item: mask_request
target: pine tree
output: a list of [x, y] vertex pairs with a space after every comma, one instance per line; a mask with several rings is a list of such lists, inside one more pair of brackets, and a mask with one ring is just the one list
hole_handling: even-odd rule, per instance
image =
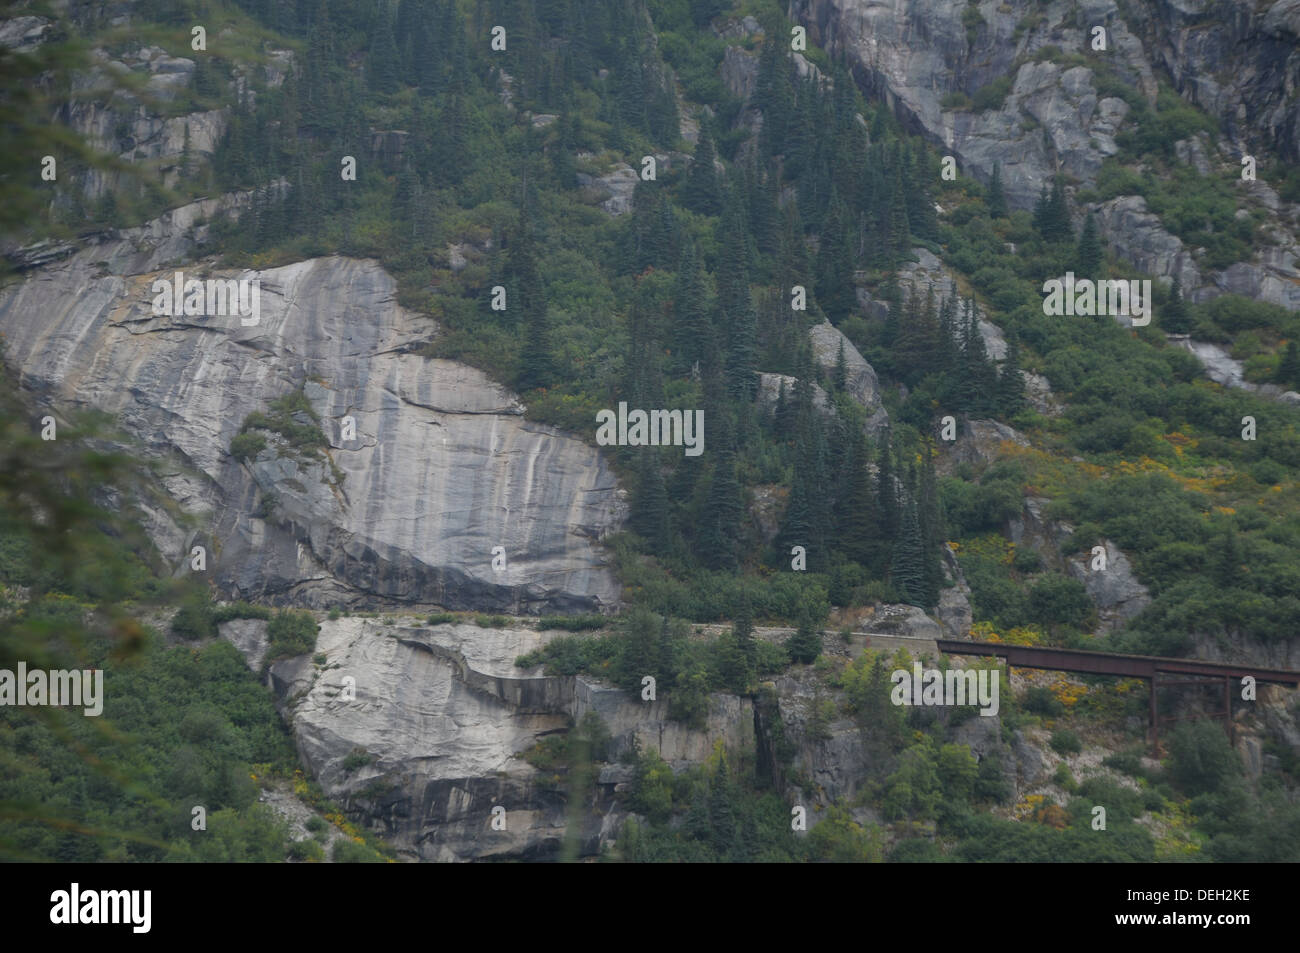
[[380, 93], [393, 93], [399, 88], [400, 82], [399, 72], [400, 64], [398, 52], [391, 25], [383, 14], [376, 19], [366, 63], [367, 80], [371, 89]]
[[899, 508], [897, 486], [889, 435], [887, 431], [881, 435], [876, 489], [880, 524], [880, 539], [891, 541], [897, 537], [899, 522]]
[[823, 223], [818, 257], [816, 290], [817, 302], [832, 322], [837, 324], [850, 314], [855, 303], [854, 264], [852, 250], [852, 241], [847, 229], [847, 209], [833, 188], [828, 213]]
[[528, 315], [524, 347], [521, 359], [521, 370], [516, 386], [519, 391], [524, 391], [549, 387], [554, 378], [554, 369], [550, 346], [548, 321], [545, 309], [541, 307]]
[[708, 842], [720, 860], [726, 860], [736, 839], [736, 815], [726, 758], [723, 754], [709, 783], [708, 805], [709, 823], [709, 833]]
[[736, 454], [729, 428], [724, 424], [715, 440], [720, 444], [708, 492], [700, 519], [700, 529], [697, 542], [700, 559], [707, 568], [718, 570], [733, 571], [738, 567], [738, 542], [742, 513], [741, 490], [736, 471]]
[[839, 341], [837, 357], [832, 378], [834, 388], [838, 394], [845, 391], [847, 386], [847, 364], [843, 337]]
[[565, 110], [556, 124], [557, 130], [556, 141], [551, 145], [550, 154], [552, 172], [555, 181], [561, 189], [568, 190], [576, 185], [577, 168], [575, 158], [575, 144], [577, 140], [579, 120]]
[[887, 243], [889, 258], [893, 264], [908, 258], [910, 253], [911, 243], [906, 206], [901, 179], [896, 171], [893, 181], [893, 185], [888, 214], [887, 233]]
[[521, 209], [519, 223], [508, 251], [507, 271], [513, 287], [507, 292], [514, 295], [513, 301], [507, 298], [508, 307], [516, 314], [524, 329], [524, 339], [520, 362], [520, 372], [516, 382], [517, 389], [522, 391], [549, 386], [554, 374], [551, 356], [544, 289], [536, 265], [533, 234]]
[[786, 640], [786, 648], [792, 662], [807, 664], [815, 662], [822, 650], [822, 637], [812, 612], [805, 607], [800, 612], [797, 631]]
[[1096, 223], [1093, 214], [1089, 211], [1077, 245], [1076, 258], [1076, 269], [1079, 275], [1095, 281], [1102, 279], [1103, 249], [1098, 234]]
[[844, 486], [837, 522], [836, 542], [844, 557], [866, 567], [878, 569], [880, 560], [879, 516], [876, 497], [868, 467], [868, 452], [865, 438], [859, 429], [854, 435], [848, 461], [847, 481]]
[[990, 217], [994, 219], [1005, 218], [1008, 213], [1001, 177], [1000, 164], [995, 162], [989, 186], [986, 195], [986, 203]]
[[959, 404], [961, 409], [973, 414], [984, 415], [993, 411], [996, 401], [995, 389], [997, 381], [996, 372], [988, 356], [973, 300], [967, 298], [965, 305], [965, 315], [961, 344], [961, 378], [958, 386]]
[[747, 594], [742, 594], [733, 623], [733, 635], [740, 650], [751, 670], [756, 672], [757, 658], [757, 646], [754, 634], [753, 614], [750, 600]]
[[905, 603], [926, 608], [925, 548], [916, 503], [910, 500], [903, 509], [898, 538], [895, 542], [891, 564], [891, 577], [894, 587]]
[[1023, 408], [1025, 400], [1024, 391], [1024, 381], [1021, 371], [1020, 347], [1018, 337], [1013, 334], [1007, 344], [1007, 352], [1001, 366], [997, 384], [997, 410], [1004, 417], [1016, 416]]
[[819, 414], [813, 414], [810, 423], [813, 451], [808, 479], [813, 491], [811, 508], [812, 522], [812, 541], [809, 553], [808, 567], [810, 571], [819, 572], [825, 571], [827, 564], [828, 541], [832, 526], [832, 516], [831, 505], [832, 489], [829, 482], [829, 456], [824, 425]]
[[911, 149], [905, 148], [903, 154], [903, 179], [907, 204], [909, 227], [911, 234], [920, 238], [937, 241], [939, 237], [938, 221], [928, 184], [932, 177], [929, 170], [925, 166], [925, 153], [923, 149], [917, 150], [915, 161], [910, 161]]
[[647, 542], [652, 553], [662, 556], [667, 553], [670, 543], [669, 504], [663, 475], [654, 452], [648, 448], [642, 450], [638, 468], [638, 491], [633, 510], [633, 527]]
[[676, 350], [675, 368], [680, 373], [689, 373], [697, 364], [708, 366], [716, 360], [716, 345], [709, 312], [709, 304], [704, 274], [699, 264], [694, 244], [688, 236], [684, 242], [678, 266], [673, 296], [674, 306], [673, 342]]
[[1209, 569], [1211, 578], [1220, 590], [1238, 587], [1241, 583], [1241, 570], [1245, 560], [1244, 550], [1234, 526], [1230, 524], [1225, 532], [1214, 541]]
[[728, 392], [732, 398], [742, 403], [748, 403], [754, 399], [758, 383], [757, 360], [757, 316], [752, 306], [739, 313], [733, 321], [729, 330], [729, 344], [727, 358], [727, 372]]
[[1289, 390], [1300, 389], [1300, 355], [1297, 348], [1297, 342], [1293, 340], [1288, 343], [1277, 369], [1275, 379], [1278, 384]]
[[692, 162], [683, 185], [683, 204], [697, 213], [707, 215], [717, 215], [722, 209], [721, 192], [715, 166], [715, 150], [707, 121], [702, 126]]
[[778, 560], [788, 568], [794, 546], [802, 546], [808, 556], [813, 555], [812, 536], [813, 515], [812, 510], [812, 496], [814, 492], [809, 480], [800, 477], [798, 462], [800, 452], [806, 453], [805, 443], [802, 439], [796, 449], [796, 472], [791, 482], [789, 497], [782, 523], [776, 542]]
[[1188, 333], [1191, 329], [1191, 317], [1182, 294], [1180, 280], [1176, 275], [1171, 286], [1170, 297], [1162, 310], [1160, 324], [1165, 333], [1180, 334]]
[[1034, 218], [1034, 225], [1044, 239], [1050, 242], [1068, 241], [1074, 237], [1062, 178], [1058, 175], [1054, 179], [1050, 194], [1045, 187], [1035, 207]]
[[922, 448], [923, 460], [920, 481], [918, 513], [922, 538], [925, 584], [923, 594], [925, 607], [937, 606], [943, 579], [942, 560], [943, 532], [935, 472], [933, 447], [927, 442]]

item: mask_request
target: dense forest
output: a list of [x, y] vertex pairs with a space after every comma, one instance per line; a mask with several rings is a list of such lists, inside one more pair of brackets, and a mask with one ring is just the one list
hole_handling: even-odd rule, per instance
[[[813, 45], [791, 56], [791, 23], [777, 3], [709, 0], [484, 0], [139, 2], [134, 9], [153, 43], [188, 56], [191, 22], [221, 21], [174, 111], [229, 107], [231, 120], [211, 158], [185, 155], [183, 176], [166, 189], [122, 169], [122, 185], [94, 201], [62, 183], [29, 225], [28, 240], [137, 225], [188, 199], [251, 189], [248, 208], [212, 224], [214, 245], [228, 266], [267, 268], [325, 254], [377, 259], [398, 282], [400, 302], [438, 328], [424, 355], [470, 363], [518, 392], [530, 418], [594, 440], [596, 413], [619, 405], [704, 411], [707, 452], [695, 458], [674, 447], [604, 447], [631, 500], [627, 529], [610, 541], [627, 608], [518, 661], [559, 674], [594, 673], [634, 692], [653, 673], [680, 721], [700, 725], [710, 692], [727, 691], [773, 706], [772, 679], [811, 665], [836, 714], [855, 718], [876, 752], [854, 804], [835, 804], [807, 838], [790, 839], [789, 810], [759, 752], [725, 753], [676, 776], [653, 750], [633, 758], [632, 811], [610, 860], [1294, 860], [1300, 857], [1300, 759], [1283, 745], [1270, 749], [1276, 768], [1250, 783], [1219, 726], [1200, 721], [1175, 730], [1162, 765], [1139, 760], [1145, 699], [1114, 680], [1088, 679], [1085, 703], [1042, 689], [1016, 699], [1005, 685], [1000, 736], [1048, 721], [1063, 752], [1092, 726], [1122, 739], [1107, 765], [1131, 780], [1057, 778], [1067, 797], [1009, 818], [1013, 782], [955, 738], [962, 720], [888, 705], [888, 670], [912, 661], [869, 652], [847, 663], [823, 653], [823, 634], [861, 607], [903, 603], [932, 613], [959, 575], [969, 587], [976, 638], [1175, 656], [1193, 653], [1197, 637], [1286, 641], [1300, 612], [1300, 438], [1295, 407], [1207, 382], [1197, 359], [1165, 338], [1168, 331], [1231, 344], [1254, 380], [1300, 389], [1300, 315], [1231, 293], [1197, 304], [1158, 280], [1152, 326], [1124, 328], [1110, 318], [1045, 316], [1041, 284], [1065, 272], [1130, 279], [1093, 216], [1075, 217], [1060, 176], [1030, 209], [1010, 209], [1000, 180], [944, 175], [944, 154], [860, 90], [848, 66]], [[21, 646], [56, 645], [118, 675], [113, 731], [9, 710], [0, 713], [0, 845], [8, 856], [46, 859], [223, 860], [319, 859], [322, 839], [297, 843], [257, 799], [258, 778], [287, 778], [313, 807], [345, 826], [342, 810], [294, 773], [295, 751], [269, 696], [215, 627], [230, 618], [268, 618], [280, 658], [314, 650], [314, 622], [293, 611], [215, 604], [206, 588], [167, 578], [155, 553], [99, 490], [144, 479], [101, 464], [102, 422], [57, 444], [88, 456], [54, 463], [18, 422], [35, 415], [6, 375], [4, 518], [0, 546], [5, 661]], [[1172, 162], [1167, 143], [1215, 123], [1167, 89], [1151, 104], [1102, 69], [1109, 90], [1132, 104], [1134, 129], [1099, 177], [1095, 199], [1136, 191], [1191, 241], [1197, 229], [1220, 267], [1246, 257], [1265, 240], [1216, 183]], [[1047, 498], [1046, 515], [1072, 527], [1061, 554], [1086, 553], [1107, 539], [1123, 550], [1152, 602], [1124, 625], [1105, 630], [1083, 583], [1005, 538], [1029, 497]], [[944, 421], [996, 420], [1026, 436], [991, 464], [945, 463]], [[829, 321], [875, 369], [888, 423], [875, 425], [849, 385], [845, 353], [819, 360], [808, 331]], [[582, 778], [601, 747], [598, 726], [583, 725], [528, 757], [546, 770]], [[74, 570], [46, 564], [40, 512], [66, 512], [80, 529]], [[593, 183], [621, 162], [636, 175], [625, 215], [609, 216]], [[752, 95], [738, 96], [720, 76], [729, 44], [757, 58]], [[920, 249], [940, 257], [953, 279], [923, 294], [903, 278]], [[255, 455], [293, 401], [245, 424], [232, 455]], [[333, 859], [377, 860], [392, 852], [350, 824]], [[36, 502], [19, 464], [76, 475]], [[280, 84], [249, 68], [270, 44], [294, 54]], [[1028, 398], [1023, 370], [1045, 378], [1064, 412], [1048, 415]], [[777, 498], [778, 528], [766, 539], [751, 512], [760, 493]], [[214, 838], [194, 839], [184, 824], [191, 804], [205, 804]], [[713, 25], [753, 15], [760, 31], [725, 39]], [[1091, 805], [1110, 804], [1110, 837], [1090, 837]], [[124, 47], [139, 37], [105, 25], [93, 43]], [[783, 646], [753, 638], [756, 624], [791, 628]], [[993, 358], [981, 321], [1002, 329], [1006, 354]], [[723, 634], [701, 641], [691, 628], [723, 622]], [[853, 819], [866, 806], [894, 831]], [[1253, 417], [1259, 439], [1241, 440], [1242, 418]], [[782, 375], [766, 400], [759, 375]]]

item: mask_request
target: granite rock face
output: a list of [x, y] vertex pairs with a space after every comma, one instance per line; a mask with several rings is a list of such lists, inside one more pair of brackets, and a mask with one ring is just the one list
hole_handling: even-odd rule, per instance
[[1148, 590], [1135, 576], [1130, 562], [1124, 553], [1108, 540], [1103, 542], [1106, 559], [1105, 569], [1092, 569], [1094, 558], [1091, 553], [1075, 555], [1066, 560], [1065, 567], [1068, 574], [1082, 583], [1098, 610], [1102, 631], [1108, 631], [1119, 627], [1142, 611], [1151, 601]]
[[[567, 788], [518, 756], [542, 740], [595, 713], [610, 734], [606, 765], [598, 777], [596, 801], [578, 823], [579, 854], [593, 854], [616, 833], [626, 815], [617, 790], [628, 774], [616, 760], [634, 745], [655, 750], [677, 770], [706, 761], [717, 741], [734, 750], [753, 744], [753, 714], [749, 699], [713, 694], [702, 731], [668, 720], [666, 698], [648, 702], [583, 676], [549, 676], [514, 666], [515, 658], [564, 633], [458, 624], [431, 627], [389, 624], [374, 619], [346, 618], [321, 623], [315, 652], [325, 657], [322, 665], [306, 656], [275, 662], [268, 675], [303, 760], [328, 794], [377, 829], [407, 858], [431, 861], [552, 858], [565, 839]], [[495, 807], [504, 808], [504, 829], [492, 827]]]
[[867, 428], [869, 432], [876, 433], [888, 426], [889, 418], [887, 410], [882, 406], [879, 383], [875, 370], [863, 357], [851, 341], [829, 322], [823, 322], [809, 329], [809, 337], [812, 345], [814, 360], [828, 374], [834, 373], [842, 346], [846, 368], [846, 390], [868, 413]]
[[[1077, 4], [948, 0], [795, 0], [790, 15], [833, 55], [844, 55], [863, 89], [884, 99], [903, 122], [954, 157], [963, 171], [986, 184], [998, 164], [1009, 205], [1027, 209], [1058, 172], [1082, 189], [1094, 189], [1104, 160], [1120, 151], [1117, 137], [1132, 128], [1130, 103], [1108, 93], [1109, 73], [1131, 86], [1152, 107], [1157, 103], [1157, 75], [1171, 77], [1177, 93], [1217, 120], [1222, 134], [1216, 151], [1204, 138], [1190, 137], [1173, 144], [1179, 160], [1206, 176], [1237, 168], [1243, 154], [1282, 164], [1300, 161], [1300, 0], [1202, 2], [1198, 0], [1162, 0], [1136, 5], [1097, 0]], [[1235, 183], [1244, 214], [1253, 207], [1264, 211], [1269, 242], [1251, 259], [1214, 273], [1197, 264], [1201, 249], [1185, 248], [1135, 194], [1120, 196], [1095, 206], [1103, 237], [1122, 260], [1157, 277], [1180, 277], [1185, 295], [1195, 300], [1236, 292], [1300, 310], [1300, 276], [1294, 215], [1262, 181]], [[1105, 29], [1105, 51], [1093, 47], [1097, 27]]]
[[[7, 358], [28, 391], [55, 408], [92, 407], [112, 413], [143, 449], [162, 463], [161, 490], [198, 522], [189, 527], [162, 506], [146, 506], [148, 528], [165, 557], [177, 563], [196, 541], [208, 545], [210, 578], [224, 596], [321, 607], [399, 602], [514, 611], [600, 609], [617, 603], [619, 591], [598, 541], [621, 523], [625, 508], [613, 474], [595, 449], [556, 429], [526, 421], [515, 396], [473, 368], [416, 354], [438, 331], [432, 322], [395, 304], [395, 283], [375, 262], [328, 257], [234, 277], [260, 280], [261, 323], [244, 327], [239, 317], [154, 316], [152, 280], [175, 277], [170, 262], [192, 261], [200, 220], [241, 198], [196, 203], [27, 273], [26, 280], [0, 292], [0, 330], [7, 342]], [[228, 450], [248, 415], [297, 390], [307, 397], [327, 445], [320, 456], [298, 453], [275, 438], [253, 460], [237, 461]], [[178, 265], [187, 277], [204, 277], [208, 264]], [[355, 422], [355, 439], [343, 439], [344, 417]], [[495, 547], [502, 547], [506, 565], [492, 568]]]

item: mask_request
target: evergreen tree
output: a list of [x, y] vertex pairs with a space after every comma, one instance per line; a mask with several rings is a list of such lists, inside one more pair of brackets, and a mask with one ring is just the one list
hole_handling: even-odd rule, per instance
[[380, 93], [394, 93], [400, 86], [399, 73], [400, 63], [396, 44], [391, 25], [382, 13], [375, 20], [366, 66], [367, 79], [371, 89]]
[[702, 124], [692, 163], [687, 173], [686, 180], [683, 186], [683, 204], [697, 213], [707, 215], [717, 215], [722, 209], [721, 191], [715, 166], [715, 152], [709, 125], [706, 121]]
[[576, 183], [577, 169], [575, 158], [575, 145], [577, 140], [579, 120], [567, 111], [560, 116], [556, 124], [556, 139], [550, 150], [552, 173], [560, 188], [567, 190], [573, 188]]
[[641, 453], [638, 468], [638, 491], [633, 509], [633, 527], [645, 539], [654, 555], [664, 556], [668, 551], [670, 543], [669, 503], [665, 484], [658, 460], [652, 448], [644, 448]]
[[776, 542], [778, 562], [788, 568], [793, 547], [802, 546], [809, 557], [815, 553], [812, 544], [813, 526], [813, 513], [812, 498], [815, 491], [810, 480], [800, 476], [799, 456], [807, 453], [806, 442], [801, 438], [796, 449], [796, 468], [791, 483], [788, 501]]
[[1221, 590], [1239, 587], [1242, 582], [1242, 568], [1245, 561], [1244, 550], [1234, 526], [1230, 524], [1225, 532], [1215, 540], [1209, 565], [1210, 575], [1217, 587]]
[[1288, 342], [1277, 369], [1275, 379], [1278, 384], [1289, 390], [1300, 389], [1300, 355], [1297, 348], [1297, 342], [1293, 340]]
[[511, 280], [508, 295], [513, 294], [513, 300], [507, 298], [508, 309], [515, 313], [524, 330], [524, 338], [516, 387], [521, 391], [550, 386], [553, 374], [544, 290], [536, 264], [532, 231], [525, 218], [525, 212], [521, 210], [519, 223], [507, 253], [507, 272]]
[[961, 345], [961, 376], [958, 387], [959, 405], [962, 410], [979, 415], [986, 415], [995, 409], [996, 397], [995, 390], [997, 382], [996, 372], [988, 356], [973, 300], [967, 298], [965, 305], [965, 316]]
[[930, 170], [926, 168], [924, 149], [918, 149], [912, 162], [910, 148], [905, 148], [902, 155], [903, 179], [910, 232], [915, 237], [935, 241], [939, 240], [939, 227], [933, 199], [930, 194], [929, 183], [932, 177]]
[[698, 549], [700, 559], [708, 569], [735, 571], [738, 567], [738, 543], [742, 511], [741, 490], [736, 471], [736, 454], [729, 428], [724, 423], [716, 439], [720, 444], [700, 522]]
[[880, 523], [880, 539], [891, 541], [897, 537], [899, 522], [899, 507], [896, 476], [894, 469], [889, 435], [887, 431], [881, 435], [876, 488]]
[[543, 307], [532, 312], [527, 317], [526, 337], [520, 363], [521, 368], [516, 387], [520, 391], [549, 387], [554, 379], [554, 369], [550, 346], [548, 320], [546, 312]]
[[1058, 176], [1054, 178], [1050, 194], [1045, 185], [1035, 206], [1033, 225], [1046, 241], [1053, 242], [1067, 241], [1074, 237], [1062, 178]]
[[889, 206], [886, 237], [890, 263], [896, 263], [905, 259], [910, 255], [911, 243], [906, 206], [901, 179], [897, 173], [894, 177], [891, 197]]
[[847, 209], [833, 188], [828, 213], [822, 226], [817, 264], [816, 296], [819, 305], [833, 323], [837, 324], [850, 314], [855, 303], [854, 266], [851, 237], [847, 229]]
[[1012, 335], [1007, 344], [1007, 352], [1001, 366], [997, 384], [997, 408], [999, 413], [1006, 417], [1012, 417], [1023, 409], [1025, 400], [1024, 393], [1024, 381], [1021, 371], [1020, 347], [1018, 336]]
[[848, 462], [847, 482], [844, 487], [838, 515], [836, 541], [844, 557], [863, 566], [878, 570], [880, 566], [879, 516], [876, 497], [868, 468], [868, 452], [865, 438], [859, 430], [854, 436]]
[[891, 579], [899, 595], [906, 603], [923, 608], [927, 608], [926, 593], [925, 548], [916, 503], [910, 500], [903, 509], [898, 538], [895, 542], [891, 564]]
[[923, 463], [921, 468], [918, 511], [922, 540], [925, 585], [923, 591], [924, 605], [929, 608], [938, 604], [943, 578], [942, 561], [943, 533], [935, 472], [933, 447], [927, 442], [922, 448]]
[[728, 332], [730, 339], [727, 358], [728, 393], [736, 400], [745, 403], [752, 401], [757, 389], [757, 316], [752, 306], [746, 308], [735, 317]]
[[733, 623], [733, 635], [740, 650], [750, 670], [751, 679], [756, 672], [757, 658], [757, 646], [754, 634], [754, 630], [752, 606], [747, 594], [742, 594]]
[[709, 304], [704, 274], [699, 264], [694, 243], [687, 237], [684, 242], [678, 266], [674, 290], [674, 307], [673, 342], [676, 358], [674, 365], [678, 373], [689, 373], [696, 365], [707, 366], [716, 360], [716, 346], [709, 314]]
[[1162, 310], [1160, 324], [1165, 333], [1184, 334], [1191, 331], [1191, 317], [1185, 301], [1182, 295], [1180, 280], [1176, 275], [1171, 286], [1170, 297]]
[[822, 636], [812, 612], [805, 607], [800, 611], [797, 631], [786, 640], [786, 650], [793, 663], [812, 664], [822, 652]]
[[847, 364], [843, 338], [841, 338], [838, 347], [837, 357], [832, 377], [833, 386], [837, 393], [841, 393], [845, 391], [847, 386]]
[[725, 754], [723, 754], [709, 783], [708, 804], [709, 826], [708, 842], [720, 859], [726, 859], [736, 839], [736, 820], [732, 793]]
[[1079, 275], [1095, 281], [1102, 279], [1103, 249], [1098, 234], [1096, 223], [1093, 214], [1089, 211], [1078, 242], [1076, 254], [1076, 270]]
[[1001, 178], [1000, 163], [995, 163], [993, 169], [989, 186], [986, 195], [986, 203], [990, 217], [994, 219], [1007, 217], [1008, 211]]

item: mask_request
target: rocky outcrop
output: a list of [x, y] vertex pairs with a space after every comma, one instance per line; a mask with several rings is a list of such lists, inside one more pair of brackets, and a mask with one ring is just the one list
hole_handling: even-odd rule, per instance
[[994, 420], [984, 419], [973, 419], [960, 425], [957, 439], [950, 443], [940, 441], [939, 446], [943, 451], [936, 468], [948, 475], [960, 464], [983, 467], [991, 463], [1003, 455], [1004, 446], [1008, 444], [1021, 447], [1029, 447], [1029, 439], [1011, 427]]
[[866, 427], [869, 432], [876, 433], [888, 426], [889, 418], [887, 410], [882, 406], [878, 379], [874, 369], [862, 356], [850, 340], [828, 322], [823, 322], [809, 329], [809, 338], [812, 345], [814, 361], [828, 374], [834, 374], [842, 347], [846, 368], [846, 389], [850, 396], [868, 412]]
[[[958, 294], [956, 276], [940, 259], [926, 248], [918, 247], [912, 249], [912, 260], [902, 263], [899, 267], [897, 281], [902, 292], [924, 299], [927, 295], [932, 295], [937, 308], [939, 302]], [[975, 312], [979, 330], [989, 357], [999, 362], [1006, 356], [1007, 346], [1002, 330], [989, 321], [983, 309], [976, 303]]]
[[632, 199], [638, 179], [637, 172], [625, 163], [619, 163], [609, 172], [600, 176], [595, 176], [581, 172], [577, 174], [577, 184], [592, 193], [600, 203], [602, 209], [612, 216], [618, 216], [629, 213], [632, 209]]
[[747, 102], [756, 88], [758, 76], [758, 59], [756, 55], [736, 46], [727, 46], [720, 70], [724, 85], [730, 94]]
[[1104, 569], [1093, 569], [1094, 556], [1091, 552], [1075, 555], [1065, 561], [1066, 572], [1072, 577], [1082, 582], [1098, 611], [1102, 632], [1116, 629], [1141, 612], [1151, 601], [1148, 590], [1135, 576], [1130, 562], [1124, 553], [1109, 540], [1103, 541], [1106, 560]]
[[[151, 312], [153, 278], [174, 278], [163, 262], [190, 260], [202, 219], [223, 205], [214, 201], [186, 207], [38, 270], [0, 294], [0, 329], [7, 342], [7, 358], [28, 390], [55, 407], [95, 407], [113, 414], [146, 451], [162, 462], [161, 489], [197, 521], [197, 531], [159, 506], [146, 506], [148, 527], [164, 556], [177, 562], [196, 540], [208, 543], [210, 577], [224, 595], [318, 606], [391, 601], [519, 611], [597, 609], [615, 604], [619, 591], [598, 542], [622, 520], [624, 507], [614, 476], [595, 449], [550, 427], [529, 423], [514, 395], [472, 368], [415, 354], [437, 333], [432, 322], [395, 304], [395, 283], [376, 263], [333, 257], [240, 276], [261, 279], [261, 323], [245, 328], [237, 317], [158, 317]], [[321, 455], [291, 453], [276, 441], [245, 464], [232, 458], [228, 448], [249, 414], [298, 389], [310, 402], [327, 446]], [[345, 416], [355, 422], [355, 440], [341, 435]], [[504, 551], [505, 567], [492, 568], [495, 547]], [[210, 267], [200, 262], [185, 269], [196, 277]]]
[[1182, 0], [1156, 0], [1152, 3], [1124, 7], [1126, 22], [1139, 34], [1151, 63], [1169, 74], [1179, 92], [1218, 120], [1221, 132], [1240, 154], [1268, 148], [1293, 162], [1300, 161], [1300, 105], [1293, 94], [1300, 79], [1300, 1], [1278, 0], [1258, 4], [1243, 0], [1212, 4]]
[[[458, 624], [424, 627], [353, 618], [322, 622], [316, 644], [317, 661], [306, 656], [276, 662], [268, 673], [302, 758], [329, 797], [344, 804], [409, 858], [431, 861], [552, 858], [560, 850], [568, 823], [567, 788], [519, 757], [542, 739], [596, 714], [610, 734], [606, 763], [597, 776], [597, 796], [579, 822], [578, 852], [592, 855], [615, 836], [626, 814], [616, 790], [630, 775], [616, 759], [635, 745], [656, 750], [677, 770], [707, 760], [717, 740], [736, 751], [753, 744], [753, 714], [748, 700], [728, 695], [713, 695], [703, 731], [667, 719], [667, 700], [648, 702], [586, 677], [556, 677], [515, 667], [515, 658], [564, 633]], [[503, 829], [492, 826], [494, 807], [504, 808]]]
[[[1217, 119], [1223, 132], [1217, 156], [1204, 138], [1191, 137], [1175, 143], [1175, 153], [1187, 165], [1212, 176], [1244, 155], [1277, 154], [1283, 163], [1300, 159], [1300, 27], [1300, 1], [1228, 0], [1220, 5], [1167, 0], [1135, 6], [1100, 0], [1074, 6], [1021, 0], [1005, 3], [942, 0], [921, 4], [900, 0], [796, 0], [790, 13], [828, 53], [845, 56], [859, 84], [885, 101], [904, 122], [955, 157], [963, 171], [986, 183], [998, 164], [1009, 204], [1028, 209], [1054, 175], [1061, 172], [1081, 189], [1094, 188], [1103, 160], [1118, 153], [1117, 135], [1125, 130], [1131, 108], [1124, 99], [1101, 94], [1113, 76], [1155, 105], [1158, 74], [1171, 76], [1179, 93]], [[1196, 263], [1200, 250], [1186, 248], [1134, 194], [1097, 205], [1102, 234], [1120, 258], [1151, 275], [1180, 278], [1185, 294], [1196, 301], [1231, 291], [1300, 310], [1300, 278], [1295, 261], [1300, 248], [1286, 210], [1255, 183], [1238, 183], [1243, 209], [1253, 202], [1268, 213], [1270, 237], [1255, 257], [1213, 274]], [[1106, 50], [1092, 49], [1095, 27], [1105, 29]]]
[[[1203, 279], [1191, 253], [1178, 238], [1165, 230], [1158, 216], [1148, 211], [1145, 199], [1139, 196], [1123, 196], [1100, 204], [1094, 208], [1098, 226], [1118, 255], [1140, 270], [1157, 277], [1178, 278], [1183, 289], [1199, 289]], [[1204, 298], [1204, 292], [1192, 291], [1188, 297]]]
[[[1153, 94], [1156, 85], [1139, 40], [1130, 34], [1111, 3], [1100, 3], [1074, 17], [1066, 10], [1028, 3], [968, 5], [964, 0], [941, 0], [921, 5], [895, 0], [867, 4], [857, 0], [798, 0], [791, 13], [829, 53], [846, 55], [860, 84], [886, 100], [906, 123], [945, 145], [966, 170], [986, 182], [995, 163], [1000, 163], [1007, 200], [1019, 207], [1029, 207], [1058, 166], [1082, 182], [1091, 184], [1104, 156], [1114, 150], [1113, 136], [1123, 111], [1122, 103], [1103, 102], [1093, 86], [1091, 68], [1032, 58], [1034, 53], [1050, 43], [1065, 51], [1085, 51], [1089, 40], [1088, 25], [1105, 23], [1111, 34], [1107, 62]], [[982, 111], [944, 107], [947, 93], [972, 94], [1006, 76], [1012, 80], [1004, 101]]]
[[[764, 372], [760, 372], [756, 398], [758, 405], [766, 411], [771, 411], [777, 406], [783, 388], [786, 401], [792, 400], [798, 379], [791, 376]], [[818, 384], [812, 383], [812, 402], [815, 409], [828, 414], [833, 413], [827, 394]]]

